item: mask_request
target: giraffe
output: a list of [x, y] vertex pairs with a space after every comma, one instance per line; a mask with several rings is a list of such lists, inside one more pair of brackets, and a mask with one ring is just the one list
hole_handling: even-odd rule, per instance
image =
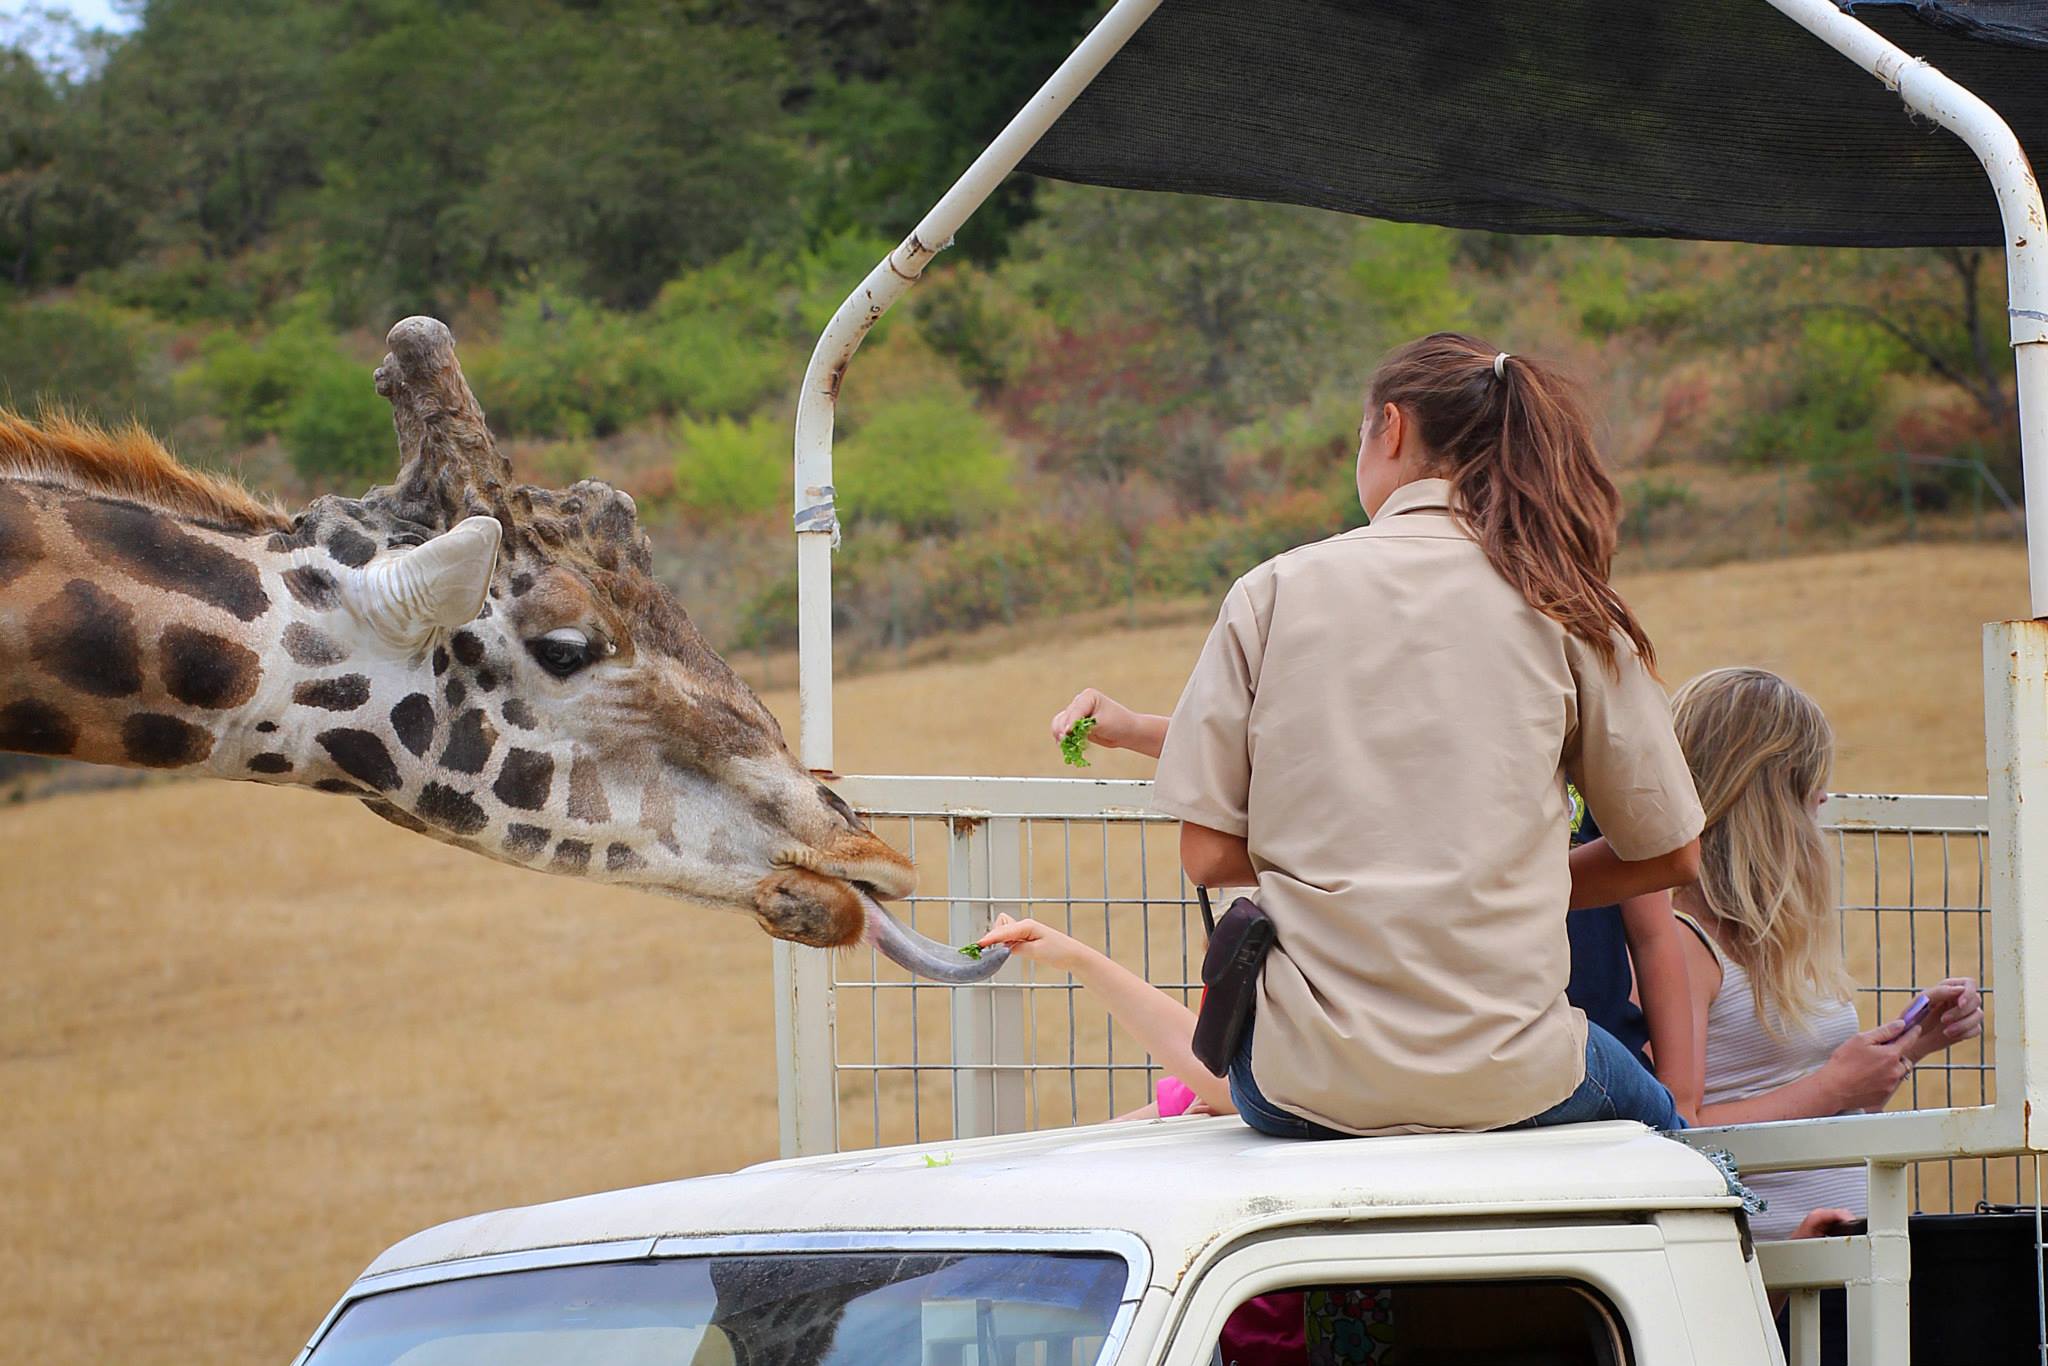
[[401, 827], [514, 866], [626, 886], [750, 913], [771, 937], [828, 948], [868, 941], [911, 971], [943, 981], [976, 981], [996, 971], [1002, 954], [972, 960], [907, 930], [878, 903], [913, 891], [914, 868], [790, 754], [773, 715], [712, 649], [653, 572], [631, 496], [591, 479], [559, 492], [514, 483], [439, 321], [415, 316], [393, 326], [374, 383], [391, 404], [401, 453], [397, 480], [354, 499], [323, 495], [293, 516], [228, 481], [185, 468], [139, 427], [112, 434], [53, 414], [34, 421], [0, 411], [0, 750], [303, 787], [346, 796]]

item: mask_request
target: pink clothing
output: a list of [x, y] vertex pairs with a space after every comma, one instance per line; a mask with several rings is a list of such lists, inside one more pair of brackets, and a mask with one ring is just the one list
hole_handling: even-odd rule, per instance
[[1158, 1112], [1161, 1117], [1173, 1117], [1182, 1115], [1195, 1103], [1197, 1096], [1193, 1091], [1176, 1077], [1165, 1075], [1156, 1083], [1155, 1090]]

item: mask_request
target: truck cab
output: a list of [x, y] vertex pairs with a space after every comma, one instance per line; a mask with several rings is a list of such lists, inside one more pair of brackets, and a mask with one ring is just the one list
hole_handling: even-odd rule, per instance
[[779, 1161], [743, 1170], [474, 1216], [421, 1232], [391, 1247], [351, 1286], [300, 1356], [301, 1366], [498, 1366], [568, 1362], [598, 1366], [865, 1366], [1104, 1366], [1379, 1362], [1397, 1346], [1401, 1363], [1604, 1366], [1781, 1361], [1780, 1347], [1740, 1208], [1715, 1165], [1689, 1148], [1629, 1122], [1488, 1134], [1431, 1134], [1303, 1144], [1268, 1139], [1228, 1117], [1121, 1124]]

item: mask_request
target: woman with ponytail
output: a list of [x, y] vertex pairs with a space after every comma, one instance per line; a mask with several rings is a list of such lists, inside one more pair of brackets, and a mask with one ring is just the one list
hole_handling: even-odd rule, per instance
[[[1439, 333], [1398, 348], [1373, 375], [1360, 434], [1356, 485], [1371, 525], [1271, 559], [1233, 585], [1172, 718], [1141, 716], [1088, 689], [1054, 720], [1056, 732], [1094, 714], [1092, 741], [1158, 755], [1154, 806], [1182, 819], [1181, 860], [1193, 879], [1212, 886], [1252, 886], [1276, 933], [1255, 992], [1253, 1020], [1227, 1072], [1232, 1100], [1252, 1127], [1286, 1137], [1494, 1128], [1620, 1117], [1680, 1128], [1672, 1098], [1633, 1054], [1568, 1003], [1567, 908], [1604, 906], [1693, 881], [1702, 818], [1644, 630], [1608, 581], [1620, 501], [1594, 450], [1589, 419], [1573, 388], [1546, 367], [1459, 334]], [[1568, 780], [1582, 793], [1605, 838], [1572, 848]]]

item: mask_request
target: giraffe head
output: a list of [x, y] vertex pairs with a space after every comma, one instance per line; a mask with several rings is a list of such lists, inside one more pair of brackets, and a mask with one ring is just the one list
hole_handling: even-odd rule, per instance
[[[825, 947], [869, 940], [912, 971], [949, 981], [976, 980], [1000, 967], [1000, 954], [972, 962], [901, 927], [877, 904], [913, 890], [913, 867], [790, 754], [774, 716], [711, 648], [658, 580], [630, 496], [592, 479], [560, 492], [516, 484], [461, 373], [447, 327], [414, 317], [394, 326], [375, 384], [392, 405], [402, 456], [397, 481], [358, 498], [320, 497], [291, 519], [243, 514], [242, 522], [160, 524], [125, 502], [73, 502], [34, 519], [36, 487], [0, 488], [28, 509], [18, 531], [51, 543], [41, 598], [126, 619], [134, 688], [103, 700], [105, 745], [72, 744], [76, 757], [146, 763], [161, 755], [113, 748], [143, 717], [181, 742], [174, 757], [220, 774], [351, 794], [389, 822], [507, 863], [749, 911], [772, 937]], [[85, 573], [145, 542], [171, 547], [156, 569], [206, 560], [242, 586], [227, 615], [189, 593], [165, 608], [152, 588]], [[20, 615], [24, 656], [85, 639], [66, 619], [46, 631], [47, 602]], [[30, 699], [76, 728], [80, 699]], [[8, 747], [9, 712], [0, 708], [0, 747]], [[0, 515], [0, 561], [10, 529]]]

